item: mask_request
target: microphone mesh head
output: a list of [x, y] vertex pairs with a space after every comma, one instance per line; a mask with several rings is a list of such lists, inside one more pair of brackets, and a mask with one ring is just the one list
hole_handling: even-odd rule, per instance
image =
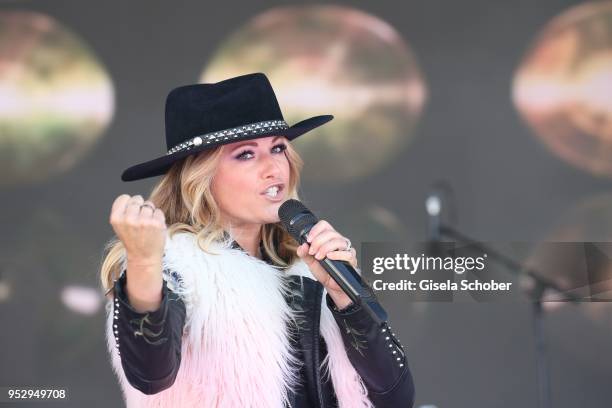
[[317, 217], [309, 211], [307, 207], [303, 205], [300, 201], [293, 199], [289, 199], [282, 204], [279, 208], [278, 213], [281, 222], [289, 234], [299, 242], [302, 242], [300, 234], [308, 225], [312, 226], [318, 221]]

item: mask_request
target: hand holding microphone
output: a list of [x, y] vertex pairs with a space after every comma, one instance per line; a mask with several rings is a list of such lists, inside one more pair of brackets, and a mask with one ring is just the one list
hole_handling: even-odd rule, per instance
[[344, 261], [349, 263], [352, 267], [357, 268], [356, 250], [351, 246], [350, 241], [339, 233], [326, 221], [320, 220], [309, 231], [306, 238], [307, 242], [300, 245], [297, 250], [297, 255], [304, 260], [315, 277], [326, 289], [332, 299], [338, 308], [343, 309], [351, 303], [351, 300], [338, 284], [318, 262], [326, 258], [338, 261]]
[[[356, 261], [353, 251], [338, 251], [338, 247], [343, 248], [342, 243], [350, 250], [350, 241], [338, 234], [327, 222], [321, 221], [300, 202], [292, 199], [284, 202], [278, 210], [279, 218], [290, 235], [300, 243], [298, 256], [306, 257], [305, 251], [315, 242], [308, 243], [316, 240], [318, 245], [313, 248], [314, 255], [307, 254], [313, 258], [306, 258], [310, 262], [309, 267], [318, 280], [323, 280], [322, 284], [326, 284], [339, 295], [338, 288], [355, 303], [363, 307], [380, 326], [387, 320], [386, 312], [379, 303], [370, 287], [355, 269]], [[337, 284], [330, 284], [329, 277]], [[328, 273], [327, 277], [318, 266]], [[338, 254], [338, 252], [347, 252], [347, 254]], [[328, 293], [332, 296], [328, 288]]]

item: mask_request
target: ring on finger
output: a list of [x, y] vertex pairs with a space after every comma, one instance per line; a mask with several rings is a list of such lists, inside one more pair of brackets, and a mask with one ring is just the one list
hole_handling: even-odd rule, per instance
[[149, 203], [143, 203], [145, 204], [141, 204], [140, 207], [142, 210], [142, 207], [147, 207], [151, 209], [153, 211], [155, 211], [156, 208], [151, 204]]
[[350, 251], [352, 247], [352, 245], [350, 239], [346, 238], [344, 238], [346, 241], [346, 248], [342, 249], [345, 251]]

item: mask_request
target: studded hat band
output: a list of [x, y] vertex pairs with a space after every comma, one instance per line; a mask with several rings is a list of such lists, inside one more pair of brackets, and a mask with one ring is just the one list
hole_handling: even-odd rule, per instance
[[289, 129], [289, 127], [285, 121], [281, 120], [273, 120], [271, 121], [264, 121], [241, 126], [209, 133], [195, 137], [177, 145], [170, 149], [166, 154], [168, 155], [183, 151], [189, 150], [203, 144], [208, 144], [222, 140], [227, 140], [260, 134], [268, 131]]

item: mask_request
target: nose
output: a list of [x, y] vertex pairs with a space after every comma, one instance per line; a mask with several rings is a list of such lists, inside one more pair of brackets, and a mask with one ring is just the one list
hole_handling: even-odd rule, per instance
[[280, 163], [276, 160], [274, 156], [270, 154], [266, 154], [262, 159], [261, 170], [261, 175], [263, 179], [275, 179], [279, 178], [281, 172]]

